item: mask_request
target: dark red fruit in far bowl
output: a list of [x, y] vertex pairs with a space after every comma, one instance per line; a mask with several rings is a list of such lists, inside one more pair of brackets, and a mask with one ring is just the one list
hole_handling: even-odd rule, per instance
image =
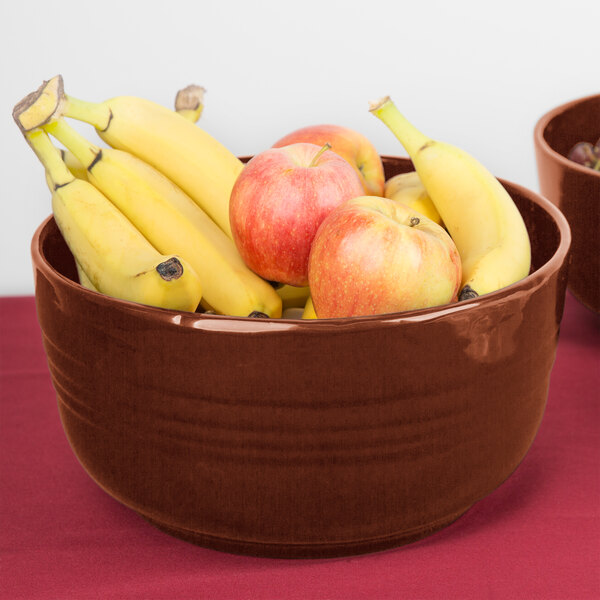
[[596, 170], [600, 170], [600, 145], [593, 145], [589, 142], [578, 142], [568, 153], [567, 158], [579, 164]]
[[[564, 304], [570, 231], [562, 214], [551, 203], [521, 186], [503, 182], [523, 215], [532, 241], [532, 272], [528, 277], [498, 292], [454, 304], [401, 313], [342, 319], [301, 321], [231, 317], [164, 310], [109, 298], [78, 285], [74, 261], [51, 217], [38, 228], [32, 242], [38, 316], [63, 428], [74, 452], [85, 470], [106, 492], [167, 533], [212, 549], [270, 557], [333, 557], [377, 551], [418, 540], [446, 526], [505, 481], [524, 459], [543, 418]], [[409, 160], [384, 156], [387, 177], [413, 169]]]

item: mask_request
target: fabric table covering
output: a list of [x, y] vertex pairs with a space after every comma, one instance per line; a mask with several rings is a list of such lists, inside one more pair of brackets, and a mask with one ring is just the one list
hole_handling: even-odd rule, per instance
[[1, 559], [0, 598], [9, 600], [68, 599], [223, 599], [228, 600], [441, 599], [594, 600], [600, 598], [600, 318], [567, 294], [566, 303], [544, 419], [530, 451], [512, 477], [448, 527], [419, 542], [383, 552], [359, 556], [322, 560], [275, 560], [232, 555], [198, 547], [162, 533], [100, 489], [81, 467], [70, 447], [61, 426], [32, 297], [0, 297], [0, 470]]

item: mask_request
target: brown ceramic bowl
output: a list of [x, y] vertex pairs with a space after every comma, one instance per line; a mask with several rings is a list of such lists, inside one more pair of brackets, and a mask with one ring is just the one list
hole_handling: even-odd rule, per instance
[[573, 101], [562, 105], [545, 114], [537, 123], [534, 130], [534, 141], [541, 194], [558, 206], [569, 222], [572, 234], [571, 260], [568, 285], [570, 290], [579, 301], [596, 313], [600, 313], [600, 173], [576, 163], [566, 158], [570, 149], [580, 141], [596, 142], [600, 137], [600, 94]]
[[[330, 557], [371, 552], [415, 541], [451, 523], [499, 485], [519, 466], [534, 438], [543, 416], [565, 298], [570, 230], [561, 212], [548, 201], [520, 186], [503, 182], [522, 212], [532, 240], [533, 272], [520, 282], [484, 297], [430, 309], [368, 317], [312, 321], [256, 319], [174, 312], [116, 300], [88, 290], [76, 283], [75, 263], [51, 217], [40, 226], [32, 241], [38, 315], [61, 419], [72, 448], [86, 471], [105, 491], [161, 529], [177, 537], [218, 550], [272, 557]], [[384, 157], [387, 177], [412, 169], [408, 159]]]

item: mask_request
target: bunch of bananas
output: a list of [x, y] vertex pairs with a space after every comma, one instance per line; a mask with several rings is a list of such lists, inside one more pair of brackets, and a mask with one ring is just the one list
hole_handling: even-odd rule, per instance
[[[141, 98], [119, 97], [100, 103], [85, 102], [64, 94], [62, 76], [56, 76], [17, 104], [12, 115], [44, 167], [51, 192], [54, 217], [76, 261], [82, 284], [110, 296], [160, 307], [194, 311], [200, 306], [215, 313], [242, 316], [281, 317], [282, 299], [272, 286], [247, 268], [232, 241], [228, 215], [229, 194], [244, 164], [220, 143], [194, 124], [202, 112], [202, 88], [190, 87], [177, 94], [175, 112]], [[101, 148], [88, 141], [67, 123], [67, 116], [92, 124], [109, 147]], [[60, 141], [69, 152], [62, 153], [50, 142], [49, 134]], [[165, 267], [176, 263], [179, 270], [162, 275]]]
[[[45, 169], [55, 220], [75, 259], [81, 285], [110, 296], [154, 306], [187, 311], [207, 311], [224, 315], [279, 318], [283, 315], [313, 319], [317, 317], [307, 287], [277, 286], [259, 277], [246, 266], [233, 242], [229, 219], [229, 196], [244, 164], [213, 137], [195, 125], [202, 112], [204, 88], [191, 85], [177, 93], [174, 111], [144, 99], [124, 96], [93, 104], [65, 94], [61, 75], [47, 81], [15, 106], [12, 116]], [[373, 104], [370, 111], [382, 120], [401, 141], [415, 164], [416, 172], [396, 176], [386, 183], [385, 196], [403, 202], [447, 228], [460, 253], [464, 278], [460, 300], [498, 290], [526, 276], [530, 268], [529, 237], [517, 208], [500, 183], [473, 158], [458, 148], [428, 139], [405, 120], [388, 97]], [[91, 124], [108, 147], [98, 148], [69, 125], [68, 117]], [[67, 148], [59, 151], [50, 136]]]

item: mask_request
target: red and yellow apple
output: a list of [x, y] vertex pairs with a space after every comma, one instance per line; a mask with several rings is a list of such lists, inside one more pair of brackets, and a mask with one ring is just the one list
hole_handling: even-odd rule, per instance
[[311, 248], [308, 271], [311, 295], [317, 318], [329, 318], [383, 314], [441, 305], [456, 301], [461, 282], [461, 261], [454, 242], [444, 229], [423, 215], [412, 210], [404, 204], [380, 197], [363, 196], [349, 200], [331, 212], [318, 229]]
[[363, 194], [383, 196], [385, 179], [383, 165], [379, 154], [371, 142], [363, 134], [348, 128], [336, 125], [323, 124], [305, 127], [297, 130], [287, 135], [275, 143], [273, 147], [280, 147], [295, 143], [311, 143], [321, 146], [329, 142], [332, 150], [350, 163], [357, 173], [363, 186]]
[[325, 146], [321, 147], [307, 143], [299, 143], [277, 148], [271, 148], [253, 157], [245, 166], [235, 183], [230, 198], [230, 220], [234, 241], [246, 265], [257, 274], [266, 279], [296, 286], [306, 286], [308, 282], [308, 259], [313, 238], [323, 219], [335, 208], [347, 200], [362, 195], [363, 189], [357, 174], [348, 162]]

